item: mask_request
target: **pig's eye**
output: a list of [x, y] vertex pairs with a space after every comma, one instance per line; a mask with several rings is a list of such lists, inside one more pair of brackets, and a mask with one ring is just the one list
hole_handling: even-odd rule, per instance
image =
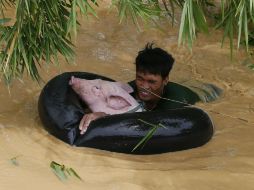
[[101, 87], [97, 86], [92, 87], [95, 89], [93, 90], [100, 90], [100, 88]]
[[99, 86], [93, 86], [91, 90], [92, 90], [92, 92], [95, 96], [99, 96], [101, 91]]

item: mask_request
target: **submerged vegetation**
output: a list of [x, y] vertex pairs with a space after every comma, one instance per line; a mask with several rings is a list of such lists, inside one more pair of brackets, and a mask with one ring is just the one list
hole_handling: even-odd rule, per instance
[[[0, 70], [1, 74], [8, 83], [14, 78], [21, 77], [25, 72], [33, 79], [39, 81], [40, 79], [38, 68], [42, 64], [58, 64], [58, 56], [62, 55], [68, 62], [72, 61], [75, 55], [72, 41], [77, 34], [77, 27], [79, 24], [77, 20], [77, 14], [89, 16], [92, 15], [96, 17], [96, 7], [102, 2], [94, 0], [27, 0], [0, 0], [0, 8], [1, 12], [0, 23], [0, 44], [1, 48], [0, 59]], [[225, 31], [222, 40], [222, 45], [226, 38], [229, 38], [231, 50], [231, 55], [235, 46], [234, 39], [237, 39], [237, 48], [244, 46], [249, 53], [249, 46], [254, 42], [254, 0], [222, 0], [221, 2], [209, 0], [112, 0], [110, 6], [118, 9], [120, 23], [127, 17], [131, 17], [134, 23], [140, 28], [139, 21], [156, 21], [160, 17], [167, 17], [172, 24], [179, 23], [179, 36], [178, 41], [179, 45], [186, 44], [191, 48], [196, 38], [198, 32], [209, 32], [209, 27], [221, 28]], [[11, 6], [16, 8], [15, 18], [11, 19], [5, 17], [5, 8]], [[208, 19], [213, 22], [207, 22]], [[252, 64], [250, 68], [254, 67]], [[180, 10], [180, 16], [178, 14]]]
[[19, 162], [18, 162], [17, 158], [21, 156], [20, 155], [18, 156], [12, 157], [10, 160], [11, 163], [16, 166], [19, 166]]
[[68, 179], [68, 177], [72, 176], [77, 178], [78, 179], [82, 181], [82, 179], [73, 168], [69, 168], [64, 165], [58, 163], [54, 161], [53, 160], [50, 164], [50, 166], [55, 175], [62, 181], [64, 181]]

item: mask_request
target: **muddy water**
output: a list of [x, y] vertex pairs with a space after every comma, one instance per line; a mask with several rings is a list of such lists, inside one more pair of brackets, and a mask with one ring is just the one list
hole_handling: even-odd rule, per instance
[[[177, 48], [177, 31], [162, 21], [160, 31], [151, 26], [142, 31], [138, 32], [133, 25], [119, 25], [115, 13], [108, 13], [103, 9], [99, 13], [100, 20], [93, 19], [83, 20], [76, 42], [76, 65], [68, 65], [62, 59], [60, 68], [51, 66], [42, 68], [43, 78], [47, 81], [55, 75], [68, 71], [86, 71], [104, 75], [120, 81], [128, 81], [134, 78], [134, 68], [133, 63], [139, 49], [143, 48], [146, 42], [152, 41], [161, 47], [172, 53], [177, 61], [170, 76], [171, 81], [181, 82], [195, 79], [215, 84], [224, 90], [223, 96], [213, 103], [197, 105], [208, 111], [212, 118], [216, 128], [214, 136], [210, 142], [199, 148], [183, 151], [158, 155], [139, 156], [114, 153], [93, 149], [72, 147], [49, 135], [43, 128], [38, 116], [37, 105], [38, 97], [43, 86], [36, 83], [25, 77], [23, 81], [15, 81], [10, 88], [10, 95], [2, 81], [0, 85], [0, 190], [37, 189], [129, 189], [137, 190], [146, 189], [161, 189], [170, 190], [200, 189], [204, 190], [219, 189], [225, 190], [232, 189], [254, 189], [254, 144], [253, 140], [254, 132], [254, 77], [254, 73], [240, 64], [244, 59], [244, 53], [238, 52], [231, 63], [228, 47], [220, 48], [220, 40], [221, 34], [216, 32], [209, 36], [199, 36], [191, 55], [185, 47]], [[72, 178], [62, 183], [52, 172], [49, 165], [52, 160], [75, 169], [78, 174], [82, 177], [83, 181]], [[16, 156], [16, 165], [9, 161]]]

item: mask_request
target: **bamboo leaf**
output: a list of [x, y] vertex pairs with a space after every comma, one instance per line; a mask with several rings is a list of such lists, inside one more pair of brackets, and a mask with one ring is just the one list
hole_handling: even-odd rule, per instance
[[61, 165], [53, 161], [52, 161], [50, 165], [51, 168], [55, 175], [62, 181], [66, 180], [67, 178], [67, 177], [63, 169], [63, 165]]
[[150, 129], [152, 130], [149, 130], [147, 134], [141, 139], [137, 145], [133, 148], [131, 152], [133, 152], [139, 148], [141, 146], [143, 147], [141, 147], [142, 149], [145, 145], [152, 137], [158, 128], [161, 127], [166, 128], [165, 126], [160, 123], [157, 125], [147, 122], [141, 119], [138, 119], [138, 120], [147, 125], [153, 128]]
[[182, 14], [181, 15], [181, 19], [179, 33], [178, 42], [179, 46], [181, 44], [183, 40], [184, 34], [183, 34], [185, 30], [184, 29], [186, 24], [185, 23], [185, 19], [187, 11], [187, 8], [186, 1], [183, 6]]
[[73, 176], [77, 178], [82, 181], [82, 179], [73, 168], [68, 168], [64, 166], [66, 165], [62, 165], [54, 161], [53, 160], [50, 164], [50, 166], [55, 175], [62, 181], [64, 181], [68, 179], [68, 176]]
[[203, 12], [201, 7], [200, 7], [198, 3], [194, 3], [193, 6], [193, 15], [195, 22], [194, 22], [199, 30], [204, 31], [202, 32], [208, 33], [208, 27], [206, 21], [205, 16]]
[[[93, 16], [97, 18], [99, 17], [97, 15], [96, 12], [92, 7], [87, 1], [88, 0], [83, 1], [85, 0], [82, 1], [84, 2], [86, 9], [89, 10], [85, 12], [85, 14], [92, 13]], [[96, 1], [92, 1], [94, 4], [98, 6], [97, 2]]]
[[71, 175], [75, 176], [77, 178], [82, 181], [82, 179], [73, 168], [69, 168], [68, 171], [69, 171]]
[[248, 36], [249, 38], [248, 24], [247, 12], [247, 8], [245, 6], [244, 13], [244, 27], [245, 41], [245, 45], [247, 49], [247, 53], [249, 49], [248, 47], [249, 47], [248, 43], [249, 41]]

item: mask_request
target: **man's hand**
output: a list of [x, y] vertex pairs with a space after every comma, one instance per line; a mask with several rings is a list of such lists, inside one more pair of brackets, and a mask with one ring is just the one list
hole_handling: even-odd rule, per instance
[[92, 121], [101, 117], [103, 117], [107, 115], [106, 113], [102, 112], [95, 112], [93, 113], [85, 114], [81, 120], [79, 125], [80, 133], [81, 135], [85, 133], [91, 121]]

